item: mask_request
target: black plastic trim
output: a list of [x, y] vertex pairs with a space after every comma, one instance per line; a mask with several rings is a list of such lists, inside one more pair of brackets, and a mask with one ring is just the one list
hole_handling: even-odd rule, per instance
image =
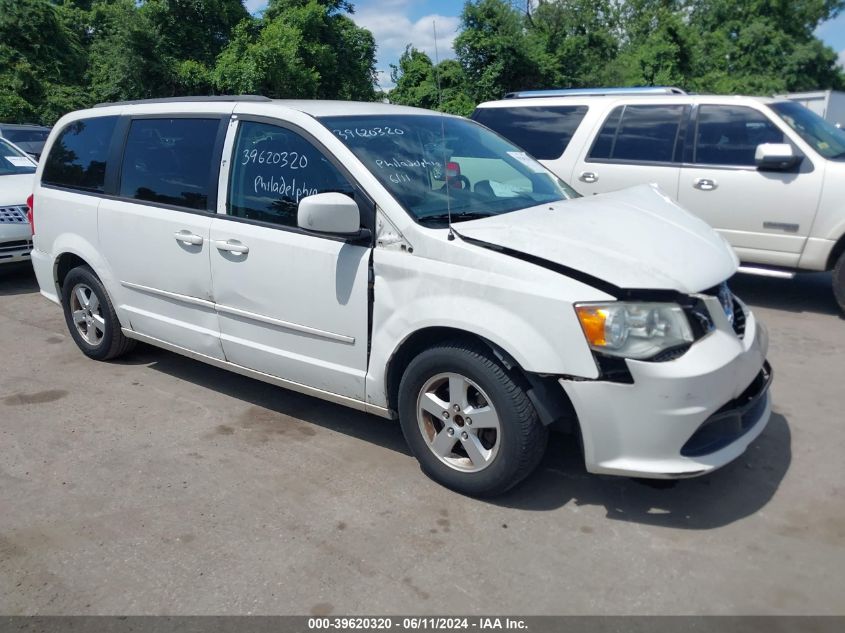
[[230, 102], [262, 102], [260, 103], [272, 102], [271, 98], [260, 95], [214, 95], [210, 96], [188, 96], [157, 98], [111, 102], [104, 102], [95, 104], [92, 108], [101, 108], [115, 106], [120, 106], [150, 104], [191, 103]]
[[760, 372], [741, 395], [725, 405], [705, 421], [685, 443], [680, 452], [684, 457], [698, 457], [711, 454], [726, 447], [746, 434], [759, 423], [759, 415], [764, 404], [764, 399], [773, 381], [773, 370], [766, 360]]

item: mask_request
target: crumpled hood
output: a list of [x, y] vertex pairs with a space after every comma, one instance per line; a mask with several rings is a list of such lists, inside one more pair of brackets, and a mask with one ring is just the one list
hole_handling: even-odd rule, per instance
[[682, 209], [654, 185], [643, 185], [619, 191], [538, 206], [499, 216], [459, 223], [454, 227], [460, 235], [552, 262], [594, 277], [623, 289], [673, 290], [685, 293], [699, 292], [717, 285], [736, 273], [738, 261], [733, 251], [717, 233], [701, 220]]

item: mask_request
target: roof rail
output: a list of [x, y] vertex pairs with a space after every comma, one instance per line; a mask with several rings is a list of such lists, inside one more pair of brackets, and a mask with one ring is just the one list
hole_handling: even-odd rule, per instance
[[211, 96], [187, 96], [131, 100], [127, 101], [99, 103], [93, 106], [95, 108], [112, 106], [165, 103], [198, 102], [269, 102], [273, 100], [265, 96], [257, 95], [215, 95]]
[[686, 95], [685, 90], [675, 87], [654, 86], [656, 87], [618, 87], [596, 88], [558, 89], [520, 91], [507, 93], [503, 98], [507, 99], [537, 98], [548, 97], [625, 95]]

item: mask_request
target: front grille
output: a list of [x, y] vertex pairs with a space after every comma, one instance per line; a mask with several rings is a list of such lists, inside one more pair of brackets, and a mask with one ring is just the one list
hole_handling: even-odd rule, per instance
[[773, 378], [771, 368], [767, 362], [761, 371], [748, 388], [738, 397], [725, 405], [703, 423], [683, 446], [680, 454], [687, 457], [696, 457], [706, 455], [722, 449], [747, 433], [758, 421], [766, 405], [766, 394]]
[[739, 338], [743, 338], [745, 334], [747, 317], [739, 301], [734, 298], [734, 316], [733, 329]]
[[0, 224], [24, 224], [28, 222], [27, 215], [27, 206], [11, 206], [9, 207], [0, 207]]
[[15, 240], [17, 241], [0, 242], [0, 259], [4, 259], [23, 254], [28, 254], [32, 249], [32, 240]]
[[[739, 301], [731, 294], [732, 305], [733, 309], [733, 320], [731, 324], [734, 331], [740, 339], [744, 337], [746, 325], [746, 315]], [[718, 286], [705, 290], [703, 294], [710, 295], [719, 298], [721, 286]]]

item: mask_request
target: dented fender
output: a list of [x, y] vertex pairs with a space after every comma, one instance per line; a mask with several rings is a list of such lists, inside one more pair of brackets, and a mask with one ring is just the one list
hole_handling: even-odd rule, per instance
[[[589, 378], [598, 378], [598, 369], [584, 338], [571, 303], [563, 298], [577, 296], [584, 301], [608, 299], [606, 294], [555, 272], [457, 240], [450, 242], [452, 256], [447, 261], [425, 257], [425, 244], [412, 253], [402, 250], [375, 248], [373, 255], [374, 282], [371, 350], [367, 380], [367, 402], [384, 407], [388, 406], [387, 373], [390, 359], [413, 334], [427, 328], [451, 328], [484, 338], [507, 353], [526, 371], [540, 374], [573, 375]], [[435, 251], [443, 252], [441, 244]]]

